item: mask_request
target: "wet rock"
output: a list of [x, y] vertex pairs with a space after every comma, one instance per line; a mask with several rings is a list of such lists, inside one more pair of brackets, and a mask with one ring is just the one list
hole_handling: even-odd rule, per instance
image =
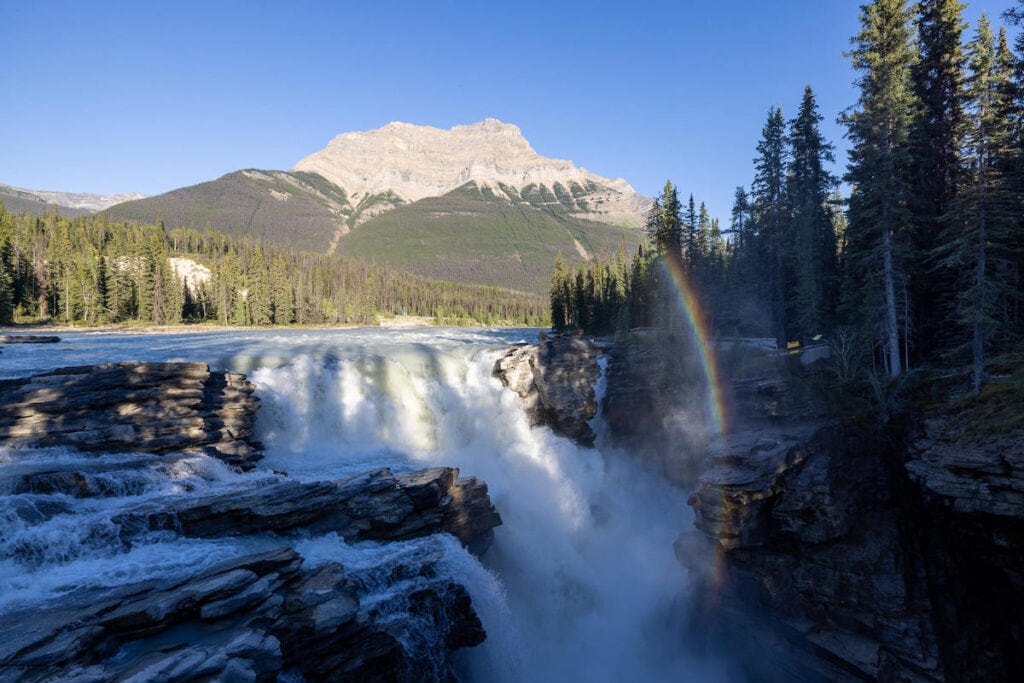
[[26, 335], [0, 335], [0, 344], [8, 344], [31, 343], [35, 344], [42, 343], [56, 343], [60, 341], [60, 337], [56, 336]]
[[[154, 580], [113, 588], [84, 589], [21, 612], [6, 614], [0, 624], [0, 680], [39, 681], [64, 680], [126, 681], [273, 680], [285, 668], [297, 670], [313, 680], [441, 680], [452, 677], [450, 651], [482, 643], [485, 634], [463, 586], [444, 580], [409, 582], [405, 571], [395, 572], [396, 581], [376, 586], [389, 599], [386, 606], [376, 598], [364, 607], [356, 588], [339, 563], [328, 563], [309, 570], [302, 568], [302, 558], [290, 547], [234, 558], [187, 577], [171, 580]], [[405, 629], [411, 622], [422, 631], [419, 638], [408, 638]]]
[[157, 363], [125, 362], [59, 369], [24, 379], [0, 380], [0, 443], [46, 446], [68, 445], [87, 451], [163, 453], [188, 449], [199, 449], [242, 469], [250, 469], [261, 456], [259, 443], [253, 440], [253, 426], [258, 400], [253, 394], [255, 387], [238, 373], [212, 372], [204, 363]]
[[524, 402], [524, 407], [533, 424], [544, 425], [586, 447], [593, 447], [595, 435], [588, 422], [596, 415], [598, 407], [594, 390], [601, 373], [598, 361], [603, 349], [595, 342], [581, 335], [566, 333], [543, 338], [536, 344], [513, 348], [496, 362], [493, 373], [504, 385], [517, 393]]
[[202, 537], [228, 536], [267, 532], [283, 533], [301, 528], [317, 532], [335, 532], [349, 540], [401, 540], [443, 532], [450, 533], [476, 552], [486, 550], [493, 537], [493, 528], [502, 523], [489, 498], [486, 485], [473, 478], [458, 478], [458, 469], [438, 467], [394, 476], [387, 467], [340, 481], [302, 483], [290, 480], [278, 481], [246, 490], [210, 496], [198, 496], [167, 503], [151, 503], [118, 515], [113, 520], [127, 536], [158, 530], [172, 530], [187, 536]]

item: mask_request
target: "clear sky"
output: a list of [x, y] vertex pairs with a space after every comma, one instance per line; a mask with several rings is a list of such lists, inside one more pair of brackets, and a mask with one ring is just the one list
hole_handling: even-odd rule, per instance
[[[74, 2], [0, 0], [0, 183], [44, 190], [159, 193], [214, 178], [240, 168], [287, 169], [343, 131], [372, 129], [396, 120], [445, 128], [491, 116], [518, 125], [540, 155], [571, 160], [601, 175], [626, 178], [641, 193], [654, 196], [668, 178], [726, 221], [736, 185], [749, 185], [755, 148], [769, 106], [780, 104], [787, 119], [794, 115], [806, 82], [815, 89], [824, 119], [823, 130], [840, 150], [840, 166], [845, 165], [845, 143], [835, 117], [857, 99], [845, 50], [858, 28], [858, 2], [835, 0], [801, 0], [706, 2], [532, 2], [421, 2], [266, 2], [262, 1]], [[1012, 0], [979, 0], [968, 5], [967, 18], [973, 22], [983, 9], [997, 22]]]

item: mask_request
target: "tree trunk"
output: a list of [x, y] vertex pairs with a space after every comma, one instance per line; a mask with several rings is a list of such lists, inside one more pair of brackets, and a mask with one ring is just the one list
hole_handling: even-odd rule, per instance
[[976, 273], [976, 299], [974, 312], [972, 349], [973, 363], [973, 386], [975, 395], [979, 395], [983, 379], [984, 357], [984, 311], [986, 291], [986, 220], [984, 198], [984, 160], [979, 158], [978, 181], [978, 235]]
[[885, 321], [886, 351], [888, 360], [890, 379], [896, 379], [901, 373], [902, 369], [899, 342], [899, 333], [896, 310], [893, 256], [893, 249], [891, 235], [891, 222], [888, 205], [883, 210], [882, 233], [883, 271], [885, 298]]

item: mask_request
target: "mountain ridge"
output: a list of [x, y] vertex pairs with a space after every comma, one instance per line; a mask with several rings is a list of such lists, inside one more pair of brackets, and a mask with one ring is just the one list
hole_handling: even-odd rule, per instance
[[30, 213], [36, 215], [50, 213], [55, 209], [69, 216], [75, 216], [98, 212], [127, 201], [143, 199], [147, 196], [136, 192], [111, 194], [83, 193], [28, 189], [0, 183], [0, 199], [9, 210], [16, 213]]

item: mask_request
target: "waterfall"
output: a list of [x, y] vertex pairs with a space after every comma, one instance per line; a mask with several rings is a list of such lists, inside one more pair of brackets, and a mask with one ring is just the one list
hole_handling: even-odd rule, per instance
[[[385, 465], [399, 472], [444, 464], [486, 481], [504, 524], [496, 529], [494, 545], [478, 560], [447, 535], [386, 544], [347, 543], [333, 534], [301, 538], [293, 544], [309, 565], [339, 560], [359, 586], [364, 606], [401, 616], [402, 610], [381, 587], [395, 584], [373, 573], [429, 563], [432, 574], [465, 584], [489, 637], [483, 645], [458, 653], [463, 678], [476, 681], [645, 680], [716, 679], [718, 669], [688, 652], [679, 620], [687, 590], [687, 574], [673, 555], [673, 540], [693, 522], [684, 491], [671, 487], [628, 452], [607, 447], [598, 423], [598, 449], [584, 449], [542, 427], [531, 427], [517, 397], [490, 374], [495, 361], [511, 342], [531, 339], [537, 331], [351, 331], [197, 334], [157, 344], [141, 336], [124, 335], [73, 341], [62, 357], [16, 358], [20, 369], [132, 358], [148, 360], [196, 359], [248, 373], [262, 402], [256, 428], [267, 454], [256, 471], [240, 475], [203, 456], [166, 460], [143, 456], [122, 456], [122, 467], [112, 467], [109, 496], [74, 502], [51, 496], [10, 496], [0, 509], [0, 522], [7, 531], [0, 545], [0, 603], [24, 603], [79, 586], [173, 575], [178, 566], [210, 564], [241, 550], [258, 550], [261, 539], [183, 539], [156, 532], [126, 546], [111, 521], [130, 498], [191, 495], [198, 491], [225, 490], [256, 478], [287, 476], [305, 481], [338, 479]], [[41, 449], [30, 457], [59, 460], [81, 456], [61, 449]], [[423, 637], [412, 622], [403, 626], [402, 638]], [[4, 452], [0, 449], [0, 493], [11, 472], [3, 473]]]

